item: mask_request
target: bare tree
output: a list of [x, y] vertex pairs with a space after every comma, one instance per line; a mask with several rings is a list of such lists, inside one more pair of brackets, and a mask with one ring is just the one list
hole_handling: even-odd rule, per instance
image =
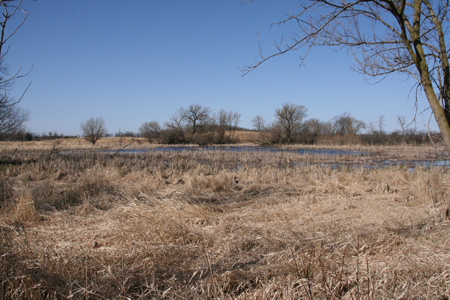
[[316, 143], [318, 139], [323, 133], [323, 122], [316, 118], [312, 118], [304, 122], [302, 126], [302, 142], [305, 143], [312, 144]]
[[181, 118], [179, 112], [175, 112], [172, 116], [169, 122], [164, 122], [164, 128], [161, 133], [162, 143], [174, 144], [186, 143], [184, 128], [182, 119]]
[[192, 134], [193, 135], [202, 130], [211, 120], [211, 115], [210, 117], [211, 112], [208, 107], [203, 107], [197, 104], [193, 104], [186, 108], [180, 108], [179, 111], [180, 120], [186, 123]]
[[222, 109], [216, 114], [215, 119], [217, 130], [218, 135], [217, 139], [217, 143], [224, 143], [227, 129], [228, 129], [230, 120], [229, 115], [226, 111]]
[[150, 121], [152, 122], [147, 122], [143, 123], [139, 129], [139, 133], [142, 137], [146, 138], [149, 142], [153, 142], [159, 139], [162, 131], [160, 126], [158, 122], [156, 121]]
[[[231, 143], [235, 141], [235, 133], [238, 127], [240, 120], [241, 114], [232, 111], [228, 112], [222, 109], [217, 113], [214, 116], [210, 121], [211, 124], [217, 133], [217, 137], [214, 141], [219, 144], [226, 143]], [[228, 132], [228, 137], [227, 135]]]
[[94, 145], [101, 138], [107, 134], [107, 131], [102, 117], [100, 117], [95, 119], [93, 118], [88, 119], [85, 123], [81, 123], [80, 125], [82, 132], [83, 137]]
[[333, 123], [330, 121], [326, 122], [323, 122], [321, 128], [321, 134], [324, 135], [329, 135], [333, 134]]
[[230, 136], [231, 140], [234, 140], [236, 131], [237, 131], [239, 123], [240, 123], [241, 114], [237, 112], [232, 112], [230, 111], [228, 115], [229, 122], [229, 126]]
[[281, 126], [282, 130], [283, 138], [287, 143], [291, 143], [293, 138], [294, 134], [299, 133], [300, 127], [302, 121], [307, 115], [307, 108], [303, 106], [297, 105], [290, 103], [284, 103], [281, 107], [277, 108], [275, 112], [275, 116], [277, 119], [277, 123]]
[[[281, 25], [294, 22], [296, 28], [287, 38], [284, 34], [276, 45], [276, 52], [265, 57], [260, 50], [261, 59], [254, 64], [246, 67], [242, 70], [243, 76], [267, 60], [294, 50], [304, 50], [303, 60], [311, 48], [317, 46], [326, 46], [339, 49], [347, 48], [356, 61], [354, 69], [372, 78], [383, 78], [392, 73], [400, 73], [413, 78], [417, 81], [417, 88], [423, 89], [441, 133], [445, 146], [450, 154], [450, 68], [447, 41], [450, 22], [449, 14], [450, 6], [449, 0], [309, 0], [299, 0], [297, 10], [276, 24]], [[252, 2], [252, 0], [242, 2]]]
[[318, 135], [322, 134], [322, 130], [323, 124], [319, 119], [314, 118], [307, 120], [304, 124], [304, 130], [307, 134]]
[[277, 121], [269, 123], [266, 127], [265, 125], [264, 134], [262, 138], [261, 144], [280, 144], [286, 141], [284, 133], [284, 129], [280, 122]]
[[372, 135], [376, 135], [378, 134], [377, 129], [377, 127], [374, 121], [369, 121], [368, 126], [367, 124], [367, 129], [368, 133], [370, 133]]
[[378, 118], [378, 125], [379, 133], [382, 135], [386, 134], [385, 133], [384, 131], [385, 119], [384, 115], [380, 115]]
[[401, 129], [403, 135], [405, 135], [407, 124], [406, 125], [406, 120], [404, 116], [397, 116], [397, 123], [400, 125]]
[[3, 96], [0, 96], [0, 140], [14, 133], [21, 128], [24, 122], [28, 121], [29, 117], [29, 113], [26, 111], [18, 107], [14, 104], [8, 103], [10, 99], [5, 93]]
[[347, 134], [354, 135], [358, 134], [361, 130], [366, 128], [366, 126], [364, 122], [351, 117], [350, 113], [346, 112], [345, 112], [340, 115], [336, 116], [332, 119], [334, 133], [342, 135]]
[[187, 141], [202, 145], [211, 143], [213, 139], [214, 131], [210, 130], [213, 122], [213, 118], [211, 116], [211, 110], [207, 107], [203, 107], [197, 104], [188, 106], [188, 108], [180, 108], [177, 113], [182, 124], [184, 129], [184, 136]]
[[264, 118], [258, 115], [252, 119], [252, 124], [254, 129], [261, 133], [261, 132], [264, 128], [266, 122]]
[[258, 142], [260, 144], [264, 144], [264, 138], [267, 134], [266, 130], [266, 120], [262, 117], [258, 115], [252, 119], [253, 130], [254, 129], [258, 131], [258, 139], [255, 141]]
[[[24, 74], [21, 72], [21, 68], [11, 75], [9, 74], [8, 69], [4, 62], [5, 57], [8, 52], [8, 49], [5, 50], [6, 45], [10, 39], [24, 23], [28, 16], [28, 14], [21, 6], [23, 1], [9, 0], [0, 0], [3, 19], [0, 22], [0, 138], [3, 138], [13, 133], [18, 130], [24, 122], [28, 121], [30, 113], [18, 107], [17, 105], [22, 99], [29, 86], [25, 90], [19, 98], [9, 97], [8, 91], [13, 88], [15, 80], [24, 77], [29, 74], [30, 70]], [[12, 19], [16, 19], [19, 18], [15, 27], [10, 30], [6, 28]]]
[[169, 122], [165, 122], [164, 125], [166, 127], [170, 129], [177, 129], [182, 130], [183, 128], [183, 123], [181, 118], [178, 112], [177, 112], [173, 114]]

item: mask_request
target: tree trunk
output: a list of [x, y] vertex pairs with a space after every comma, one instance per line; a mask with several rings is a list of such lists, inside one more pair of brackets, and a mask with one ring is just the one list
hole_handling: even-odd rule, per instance
[[[410, 30], [411, 37], [413, 41], [413, 52], [411, 56], [413, 59], [420, 76], [421, 83], [440, 130], [441, 135], [448, 154], [450, 154], [450, 125], [446, 110], [448, 109], [446, 101], [448, 100], [446, 95], [442, 95], [444, 102], [442, 106], [433, 88], [432, 80], [421, 39], [421, 21], [422, 11], [421, 9], [422, 3], [425, 3], [431, 13], [431, 17], [435, 19], [434, 13], [428, 1], [418, 0], [414, 0], [414, 21], [413, 26]], [[445, 47], [444, 33], [440, 24], [436, 19], [435, 22], [435, 29], [438, 33], [441, 51], [446, 51], [441, 54], [441, 61], [444, 65], [444, 79], [448, 80], [448, 61], [446, 56], [447, 54]], [[443, 91], [447, 92], [448, 82], [444, 82], [445, 87]], [[409, 47], [406, 42], [406, 47]], [[412, 49], [409, 49], [410, 53]]]
[[445, 146], [448, 154], [450, 154], [450, 125], [443, 107], [440, 104], [438, 98], [437, 98], [432, 86], [430, 82], [429, 84], [423, 84], [423, 88], [431, 108], [435, 117], [437, 123]]

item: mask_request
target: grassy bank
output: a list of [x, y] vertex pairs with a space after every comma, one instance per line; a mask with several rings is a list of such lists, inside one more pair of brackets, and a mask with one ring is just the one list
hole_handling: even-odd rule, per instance
[[[409, 170], [401, 167], [369, 170], [348, 168], [334, 169], [296, 163], [313, 158], [291, 153], [238, 153], [201, 151], [197, 152], [128, 154], [105, 154], [90, 152], [66, 154], [48, 149], [9, 150], [5, 147], [2, 153], [0, 201], [0, 243], [1, 279], [0, 294], [3, 299], [45, 299], [49, 298], [92, 299], [321, 299], [325, 298], [336, 299], [447, 299], [449, 295], [449, 267], [450, 257], [448, 209], [450, 175], [447, 169], [439, 168]], [[408, 153], [424, 153], [416, 148]]]

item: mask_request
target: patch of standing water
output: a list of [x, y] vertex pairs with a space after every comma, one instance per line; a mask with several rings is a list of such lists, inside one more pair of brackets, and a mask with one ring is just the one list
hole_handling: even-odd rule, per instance
[[409, 161], [390, 161], [386, 160], [381, 162], [371, 164], [351, 163], [330, 163], [318, 164], [322, 166], [327, 166], [333, 168], [333, 169], [346, 168], [361, 169], [359, 168], [367, 169], [380, 168], [384, 168], [396, 166], [408, 168], [410, 171], [414, 171], [418, 167], [426, 167], [424, 168], [439, 167], [447, 168], [450, 166], [450, 162], [447, 160], [431, 160]]
[[[170, 146], [147, 149], [127, 149], [119, 150], [118, 153], [139, 154], [137, 153], [156, 152], [171, 152], [194, 151], [219, 151], [242, 152], [266, 152], [275, 153], [279, 152], [292, 153], [298, 153], [304, 155], [312, 155], [335, 156], [347, 155], [354, 156], [371, 156], [370, 152], [344, 150], [328, 149], [290, 149], [266, 146], [209, 146], [199, 147], [177, 146]], [[450, 166], [449, 160], [431, 160], [386, 160], [375, 162], [370, 164], [360, 163], [347, 163], [343, 162], [321, 163], [311, 163], [311, 165], [316, 165], [334, 168], [363, 168], [365, 169], [395, 166], [404, 166], [413, 171], [417, 167], [444, 167], [446, 168]], [[292, 167], [296, 165], [309, 165], [303, 161], [299, 163], [291, 163]], [[117, 153], [117, 150], [109, 150], [101, 152], [110, 153]]]
[[[358, 151], [339, 150], [331, 149], [289, 149], [266, 146], [238, 146], [234, 147], [216, 146], [193, 147], [177, 146], [172, 147], [162, 147], [147, 149], [140, 149], [136, 150], [132, 149], [126, 150], [128, 149], [120, 150], [119, 153], [140, 153], [160, 151], [165, 152], [197, 151], [219, 151], [242, 152], [269, 152], [273, 153], [278, 152], [287, 152], [311, 155], [332, 155], [330, 156], [339, 155], [365, 155], [369, 153]], [[113, 150], [109, 150], [105, 152], [117, 152]]]

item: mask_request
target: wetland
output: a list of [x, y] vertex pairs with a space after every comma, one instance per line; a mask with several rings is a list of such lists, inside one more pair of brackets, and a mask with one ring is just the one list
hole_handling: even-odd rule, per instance
[[[1, 144], [0, 260], [0, 294], [3, 299], [150, 299], [312, 299], [319, 298], [362, 299], [422, 298], [443, 299], [449, 295], [450, 248], [448, 236], [449, 220], [450, 175], [448, 167], [393, 165], [382, 167], [366, 167], [386, 161], [411, 162], [446, 160], [441, 149], [426, 147], [350, 147], [332, 148], [340, 154], [326, 155], [301, 152], [294, 147], [271, 151], [234, 151], [222, 148], [175, 151], [157, 150], [162, 146], [146, 145], [100, 144], [93, 148], [74, 140], [72, 144], [9, 144]], [[122, 151], [131, 148], [153, 151]]]

